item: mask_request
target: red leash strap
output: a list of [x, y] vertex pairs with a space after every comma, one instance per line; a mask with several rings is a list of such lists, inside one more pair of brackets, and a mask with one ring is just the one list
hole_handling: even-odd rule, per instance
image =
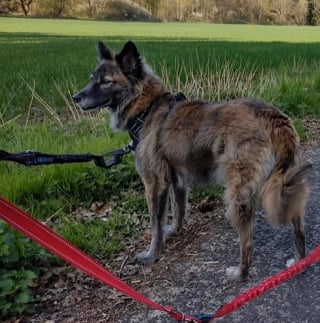
[[258, 285], [241, 294], [218, 310], [211, 318], [205, 315], [203, 319], [198, 318], [176, 311], [170, 306], [161, 306], [135, 290], [108, 271], [101, 265], [65, 239], [60, 236], [51, 229], [32, 217], [27, 213], [4, 199], [0, 197], [0, 219], [4, 220], [17, 230], [24, 234], [38, 244], [75, 267], [111, 287], [116, 289], [129, 296], [155, 309], [168, 314], [174, 319], [178, 321], [191, 322], [198, 323], [210, 321], [228, 314], [236, 310], [252, 300], [260, 296], [264, 293], [303, 271], [310, 265], [320, 261], [320, 245], [315, 249], [306, 257], [290, 267], [273, 276], [266, 279]]
[[78, 269], [95, 278], [99, 281], [106, 284], [139, 301], [155, 309], [166, 313], [178, 321], [187, 320], [191, 322], [201, 323], [201, 321], [190, 316], [186, 316], [183, 314], [174, 310], [168, 306], [162, 306], [154, 302], [145, 296], [141, 294], [132, 288], [108, 271], [101, 265], [65, 239], [60, 236], [51, 229], [32, 217], [27, 213], [6, 200], [0, 197], [0, 219], [4, 220], [17, 230], [19, 231], [47, 250], [64, 260]]
[[302, 259], [288, 268], [271, 277], [267, 278], [258, 285], [251, 288], [238, 296], [233, 300], [220, 308], [215, 314], [212, 319], [218, 318], [235, 311], [250, 301], [260, 296], [269, 290], [279, 285], [285, 281], [300, 273], [306, 269], [310, 265], [320, 261], [320, 246], [319, 246], [311, 252], [310, 252], [308, 256]]

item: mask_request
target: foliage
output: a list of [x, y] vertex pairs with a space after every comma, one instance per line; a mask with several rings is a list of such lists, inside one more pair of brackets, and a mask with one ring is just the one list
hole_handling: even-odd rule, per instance
[[16, 1], [10, 0], [0, 0], [0, 14], [5, 14], [7, 15], [16, 12], [18, 12], [19, 8], [18, 3]]
[[189, 21], [223, 23], [242, 23], [275, 24], [292, 25], [297, 24], [301, 25], [305, 24], [316, 25], [319, 23], [319, 12], [320, 0], [314, 0], [202, 0], [161, 0], [157, 1], [149, 0], [35, 0], [0, 0], [0, 7], [5, 14], [12, 13], [22, 13], [26, 15], [30, 14], [34, 16], [51, 17], [66, 17], [87, 18], [121, 20], [128, 20], [151, 21], [155, 20], [168, 21]]
[[309, 25], [320, 25], [320, 0], [308, 0], [307, 7], [307, 17], [306, 17], [308, 26]]
[[27, 263], [28, 250], [32, 249], [28, 240], [16, 232], [11, 230], [7, 225], [0, 221], [0, 315], [20, 313], [26, 310], [26, 309], [31, 310], [30, 302], [32, 301], [33, 297], [29, 287], [30, 283], [37, 277], [35, 271], [26, 269], [25, 266]]

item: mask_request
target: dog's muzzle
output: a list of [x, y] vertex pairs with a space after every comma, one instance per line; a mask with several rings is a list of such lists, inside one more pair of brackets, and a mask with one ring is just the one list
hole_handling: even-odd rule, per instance
[[78, 93], [74, 95], [73, 96], [72, 98], [75, 103], [78, 104], [79, 104], [82, 99], [82, 96], [80, 91], [79, 93]]
[[72, 97], [72, 98], [75, 104], [79, 107], [84, 111], [91, 111], [109, 107], [110, 102], [111, 103], [109, 99], [107, 100], [101, 100], [97, 102], [96, 100], [92, 100], [87, 97], [85, 93], [81, 92], [80, 92], [76, 94]]

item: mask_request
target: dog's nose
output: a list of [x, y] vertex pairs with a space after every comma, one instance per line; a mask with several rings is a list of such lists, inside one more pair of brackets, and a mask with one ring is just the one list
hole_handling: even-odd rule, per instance
[[72, 98], [75, 103], [79, 103], [81, 100], [81, 95], [82, 94], [79, 93], [75, 94]]

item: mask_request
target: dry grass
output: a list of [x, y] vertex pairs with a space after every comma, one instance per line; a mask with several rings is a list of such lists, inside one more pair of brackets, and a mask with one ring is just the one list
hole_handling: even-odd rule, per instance
[[198, 60], [195, 65], [187, 67], [184, 61], [181, 65], [175, 64], [174, 75], [173, 77], [166, 64], [161, 65], [161, 76], [168, 88], [185, 93], [188, 98], [203, 98], [213, 102], [239, 97], [254, 96], [255, 90], [255, 81], [257, 74], [255, 68], [250, 66], [249, 64], [239, 65], [236, 60], [227, 60], [224, 62], [218, 62], [211, 58], [210, 58], [205, 65], [201, 65]]

